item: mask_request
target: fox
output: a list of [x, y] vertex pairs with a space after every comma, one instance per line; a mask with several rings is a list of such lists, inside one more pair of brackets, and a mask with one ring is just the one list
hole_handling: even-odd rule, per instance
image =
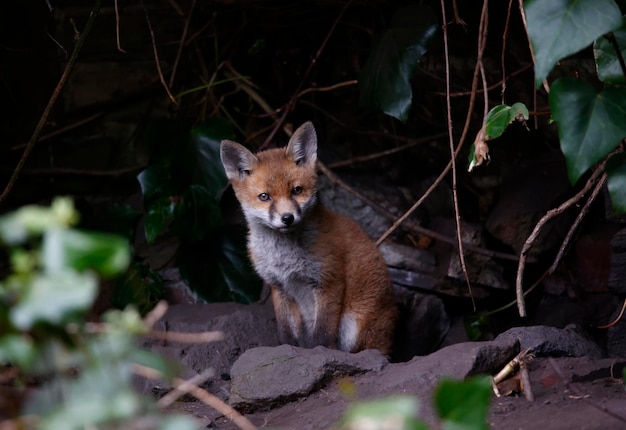
[[270, 289], [280, 342], [311, 349], [319, 345], [348, 352], [356, 352], [367, 349], [377, 349], [389, 357], [391, 352], [398, 313], [391, 280], [386, 264], [376, 245], [354, 220], [327, 209], [319, 202], [317, 188], [317, 134], [311, 121], [301, 125], [292, 135], [286, 147], [265, 150], [255, 154], [242, 145], [230, 140], [223, 140], [220, 145], [220, 156], [227, 177], [241, 206], [248, 227], [247, 246], [251, 262], [256, 271]]

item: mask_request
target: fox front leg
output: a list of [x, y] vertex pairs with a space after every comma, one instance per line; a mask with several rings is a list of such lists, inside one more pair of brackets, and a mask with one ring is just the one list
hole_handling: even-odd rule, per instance
[[279, 289], [275, 287], [271, 287], [271, 293], [274, 310], [278, 328], [278, 333], [279, 341], [283, 344], [288, 344], [297, 346], [300, 345], [298, 339], [302, 330], [302, 320], [297, 305], [291, 300]]

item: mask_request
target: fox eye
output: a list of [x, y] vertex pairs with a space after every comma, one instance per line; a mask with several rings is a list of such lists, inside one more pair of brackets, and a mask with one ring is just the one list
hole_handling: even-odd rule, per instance
[[259, 200], [265, 202], [265, 201], [269, 201], [271, 198], [269, 194], [267, 193], [262, 193], [258, 195]]
[[295, 186], [292, 190], [292, 195], [297, 195], [301, 194], [303, 190], [301, 186]]

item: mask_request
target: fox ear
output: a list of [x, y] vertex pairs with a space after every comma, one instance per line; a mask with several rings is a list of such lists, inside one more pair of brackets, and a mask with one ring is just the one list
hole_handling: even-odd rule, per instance
[[245, 176], [250, 174], [258, 162], [258, 158], [250, 151], [241, 144], [228, 140], [222, 140], [220, 147], [220, 157], [226, 173], [227, 178], [230, 180], [243, 178]]
[[293, 134], [286, 149], [286, 155], [298, 165], [304, 165], [314, 167], [317, 159], [317, 137], [315, 129], [311, 121], [309, 121], [301, 125]]

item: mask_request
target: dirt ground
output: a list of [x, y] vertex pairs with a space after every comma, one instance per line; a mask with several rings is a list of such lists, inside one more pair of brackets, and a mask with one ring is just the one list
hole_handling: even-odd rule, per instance
[[[496, 430], [562, 430], [567, 429], [596, 430], [626, 429], [626, 392], [622, 379], [617, 375], [610, 376], [611, 366], [615, 370], [622, 369], [626, 362], [613, 359], [593, 360], [585, 357], [577, 358], [535, 359], [530, 366], [530, 375], [534, 401], [529, 401], [519, 396], [492, 398], [488, 423], [490, 428]], [[285, 429], [324, 429], [331, 428], [348, 404], [337, 383], [333, 382], [308, 397], [272, 410], [245, 415], [259, 428]], [[194, 416], [208, 428], [223, 429], [237, 429], [237, 426], [204, 404], [197, 402], [178, 403], [177, 408]], [[429, 404], [428, 396], [419, 395], [419, 388], [414, 386], [412, 376], [407, 374], [407, 384], [398, 391], [402, 394], [417, 394], [424, 412], [419, 415], [434, 428], [438, 427]], [[364, 375], [352, 379], [363, 398], [377, 397], [370, 390], [370, 385], [377, 375]], [[554, 366], [571, 382], [566, 383], [557, 372]]]

